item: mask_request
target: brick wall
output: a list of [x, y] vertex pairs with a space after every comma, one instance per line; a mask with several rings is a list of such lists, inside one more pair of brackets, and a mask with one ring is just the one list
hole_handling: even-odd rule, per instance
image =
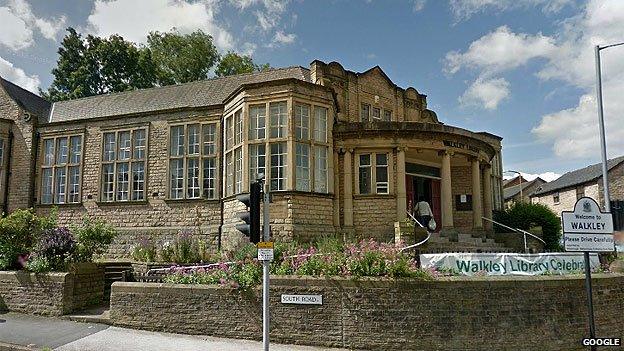
[[456, 204], [455, 196], [463, 194], [473, 194], [472, 187], [472, 170], [471, 166], [451, 166], [451, 176], [453, 215], [454, 227], [459, 230], [471, 231], [473, 224], [473, 211], [457, 211]]
[[104, 268], [103, 267], [93, 263], [78, 263], [73, 266], [71, 270], [73, 283], [73, 287], [71, 295], [72, 299], [72, 311], [78, 311], [84, 309], [90, 306], [99, 305], [103, 302], [105, 285], [104, 272]]
[[[271, 278], [271, 341], [304, 344], [355, 349], [396, 350], [400, 349], [413, 350], [431, 349], [442, 350], [583, 350], [579, 342], [587, 333], [584, 282], [582, 277], [539, 277], [468, 278], [456, 277], [430, 282], [406, 281], [295, 278], [291, 277]], [[178, 285], [146, 283], [115, 283], [112, 288], [111, 317], [115, 325], [143, 329], [215, 336], [257, 339], [261, 337], [261, 301], [259, 289], [247, 292], [216, 286]], [[601, 336], [620, 337], [624, 332], [621, 319], [624, 297], [624, 275], [596, 275], [594, 281], [594, 302], [597, 330]], [[280, 294], [322, 294], [323, 305], [287, 305], [280, 302]]]
[[385, 242], [394, 240], [394, 223], [397, 217], [397, 206], [396, 196], [392, 195], [356, 195], [353, 202], [354, 214], [353, 213], [355, 232], [358, 239], [367, 238], [373, 238]]

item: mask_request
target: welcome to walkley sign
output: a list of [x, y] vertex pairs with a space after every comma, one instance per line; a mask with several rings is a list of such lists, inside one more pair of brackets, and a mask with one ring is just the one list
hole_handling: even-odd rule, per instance
[[[584, 258], [583, 254], [569, 253], [520, 254], [510, 253], [442, 253], [438, 254], [424, 254], [420, 255], [421, 266], [424, 268], [435, 269], [439, 271], [451, 271], [465, 276], [484, 275], [531, 275], [552, 274], [559, 275], [582, 272], [585, 268]], [[600, 265], [597, 254], [591, 254], [590, 259], [590, 266], [591, 270], [597, 270]]]
[[570, 251], [607, 252], [615, 250], [613, 232], [613, 221], [611, 213], [607, 213], [601, 212], [598, 204], [594, 199], [587, 197], [582, 197], [575, 204], [574, 211], [570, 212], [566, 211], [562, 212], [564, 246], [566, 251]]

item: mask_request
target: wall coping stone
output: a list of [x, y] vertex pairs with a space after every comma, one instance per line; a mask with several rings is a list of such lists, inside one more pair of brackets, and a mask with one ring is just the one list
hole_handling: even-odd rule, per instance
[[[584, 284], [585, 278], [579, 274], [572, 276], [506, 276], [472, 277], [458, 276], [437, 278], [429, 281], [408, 278], [400, 279], [366, 277], [355, 280], [351, 278], [339, 277], [331, 277], [271, 276], [271, 285], [278, 286], [309, 287], [313, 286], [317, 287], [330, 286], [347, 288], [352, 287], [381, 288], [393, 285], [400, 286], [426, 286], [430, 288], [441, 288], [446, 289], [469, 285], [507, 287], [513, 287], [519, 282], [534, 284], [538, 286], [573, 286]], [[238, 291], [234, 288], [218, 285], [158, 283], [140, 282], [114, 282], [112, 288], [119, 292], [136, 292], [136, 288], [140, 288], [145, 292], [162, 292], [163, 288], [193, 292], [221, 290]], [[592, 283], [597, 284], [624, 284], [624, 274], [618, 273], [597, 273], [592, 275]], [[261, 290], [261, 287], [257, 287], [253, 290]]]
[[20, 282], [25, 282], [27, 279], [29, 282], [36, 281], [40, 281], [45, 280], [55, 282], [65, 282], [67, 278], [71, 273], [65, 272], [57, 272], [35, 273], [24, 271], [0, 271], [0, 280], [12, 280]]

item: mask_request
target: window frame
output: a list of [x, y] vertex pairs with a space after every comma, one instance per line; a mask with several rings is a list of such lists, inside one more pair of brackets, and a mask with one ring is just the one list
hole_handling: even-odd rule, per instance
[[[69, 205], [82, 204], [83, 167], [85, 146], [85, 139], [84, 132], [69, 132], [71, 133], [54, 134], [41, 137], [40, 145], [41, 149], [40, 164], [38, 168], [40, 175], [38, 183], [38, 199], [37, 203], [44, 206]], [[69, 190], [70, 188], [70, 169], [77, 166], [79, 171], [78, 192], [77, 197], [78, 201], [69, 202], [70, 194]], [[64, 183], [65, 187], [64, 198], [64, 202], [57, 202], [56, 183], [56, 179], [57, 169], [62, 168], [65, 170], [65, 176]], [[43, 194], [44, 188], [43, 183], [44, 179], [43, 174], [46, 169], [51, 169], [51, 202], [43, 202]], [[56, 160], [57, 152], [58, 139], [67, 139], [67, 162], [63, 164], [57, 164]], [[81, 145], [80, 150], [80, 156], [77, 162], [71, 162], [72, 154], [71, 155], [72, 146], [71, 139], [79, 136]], [[46, 165], [45, 159], [46, 155], [45, 150], [45, 146], [46, 140], [53, 140], [52, 160], [50, 165]]]
[[[371, 120], [371, 104], [362, 102], [360, 106], [360, 122], [370, 122]], [[367, 111], [365, 117], [365, 110]]]
[[558, 192], [554, 193], [553, 193], [552, 197], [553, 199], [553, 203], [556, 205], [560, 204], [560, 193]]
[[[214, 120], [196, 120], [177, 123], [168, 123], [167, 159], [166, 200], [173, 201], [218, 200], [220, 195], [218, 183], [219, 157], [219, 147], [220, 130], [221, 122]], [[199, 197], [188, 197], [188, 181], [189, 177], [188, 172], [188, 159], [197, 159], [199, 193]], [[182, 190], [182, 197], [173, 197], [172, 194], [173, 189], [171, 179], [172, 174], [171, 170], [172, 164], [172, 160], [182, 160]], [[184, 131], [184, 136], [183, 155], [172, 155], [171, 131], [175, 127], [179, 127], [182, 126]], [[189, 125], [199, 125], [199, 152], [196, 154], [188, 154], [188, 129]], [[209, 159], [214, 159], [213, 176], [212, 180], [213, 188], [206, 189], [204, 185], [209, 178], [205, 178], [205, 162]], [[213, 140], [209, 141], [206, 140], [204, 130], [209, 126], [214, 126]], [[213, 190], [213, 197], [207, 197], [206, 195], [206, 190]], [[212, 149], [212, 153], [206, 153], [206, 143]]]
[[[147, 201], [148, 164], [147, 162], [149, 146], [149, 125], [142, 125], [125, 128], [106, 130], [101, 131], [101, 138], [100, 169], [98, 186], [99, 200], [100, 203], [135, 202], [143, 202]], [[128, 164], [128, 197], [126, 200], [118, 199], [117, 187], [118, 183], [118, 164], [124, 164]], [[143, 163], [143, 198], [138, 200], [133, 200], [134, 194], [133, 165]], [[129, 152], [130, 156], [128, 159], [118, 160], [119, 152], [119, 133], [130, 132], [130, 148]], [[112, 165], [112, 174], [113, 180], [112, 197], [111, 201], [105, 198], [104, 185], [104, 167], [107, 165]], [[144, 131], [143, 159], [135, 158], [135, 152], [136, 148], [135, 141], [135, 133], [140, 130]], [[106, 146], [106, 134], [114, 134], [115, 138], [114, 158], [111, 160], [105, 160]]]
[[[393, 154], [392, 150], [362, 150], [354, 153], [353, 156], [355, 159], [355, 183], [356, 195], [369, 196], [373, 196], [380, 195], [384, 196], [393, 194]], [[360, 187], [360, 170], [361, 166], [360, 159], [360, 155], [369, 155], [371, 164], [364, 166], [370, 168], [370, 179], [368, 184], [370, 191], [369, 193], [362, 193]], [[379, 167], [383, 167], [385, 166], [387, 174], [387, 182], [377, 182], [377, 171]], [[377, 165], [377, 155], [381, 154], [385, 154], [386, 156], [387, 165]], [[379, 192], [378, 189], [380, 183], [387, 183], [387, 192]]]

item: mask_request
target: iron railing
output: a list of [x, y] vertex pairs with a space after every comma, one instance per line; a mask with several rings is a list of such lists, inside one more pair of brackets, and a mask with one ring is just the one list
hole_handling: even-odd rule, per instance
[[486, 217], [482, 217], [483, 219], [500, 226], [506, 229], [512, 230], [514, 232], [518, 233], [523, 234], [524, 247], [525, 253], [528, 253], [527, 239], [527, 235], [535, 239], [540, 241], [544, 244], [546, 244], [544, 240], [537, 236], [524, 230], [517, 228], [510, 227], [494, 220]]

